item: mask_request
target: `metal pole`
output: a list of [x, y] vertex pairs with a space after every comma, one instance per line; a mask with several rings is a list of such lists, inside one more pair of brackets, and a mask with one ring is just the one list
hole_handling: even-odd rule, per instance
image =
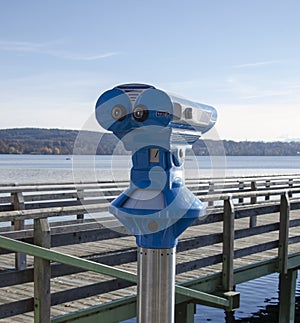
[[138, 247], [138, 293], [137, 323], [174, 323], [175, 297], [175, 282], [176, 248], [156, 249]]

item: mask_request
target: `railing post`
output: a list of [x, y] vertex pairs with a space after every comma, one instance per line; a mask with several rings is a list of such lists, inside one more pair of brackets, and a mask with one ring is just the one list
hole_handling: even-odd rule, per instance
[[287, 192], [281, 196], [280, 211], [279, 243], [278, 254], [278, 264], [280, 275], [279, 280], [279, 322], [282, 323], [290, 322], [294, 322], [295, 314], [295, 296], [296, 288], [297, 272], [296, 270], [288, 269], [288, 252], [289, 230], [290, 205], [289, 198]]
[[[25, 210], [25, 204], [24, 197], [22, 193], [23, 192], [14, 192], [13, 194], [12, 192], [13, 202], [13, 206], [14, 210]], [[26, 269], [27, 265], [27, 261], [26, 254], [20, 253], [16, 253], [15, 256], [15, 267], [17, 270], [21, 270]], [[25, 221], [23, 220], [14, 220], [13, 224], [14, 226], [14, 230], [24, 230], [25, 226]]]
[[[270, 180], [266, 180], [265, 186], [267, 190], [268, 189], [269, 189], [271, 185], [271, 181]], [[266, 194], [265, 199], [266, 201], [270, 200], [270, 195], [268, 194]]]
[[[250, 219], [250, 224], [249, 222], [250, 228], [251, 228], [256, 226], [257, 222], [257, 217], [255, 216], [251, 216]], [[251, 191], [257, 191], [257, 185], [256, 181], [251, 181]], [[257, 196], [253, 196], [252, 198], [251, 196], [250, 203], [252, 204], [256, 204], [257, 202]]]
[[283, 274], [287, 274], [288, 268], [288, 250], [289, 230], [289, 226], [290, 204], [288, 196], [285, 192], [285, 194], [281, 195], [280, 210], [280, 215], [279, 236], [278, 261], [279, 263], [279, 272]]
[[[289, 188], [293, 188], [293, 178], [290, 178], [288, 182]], [[288, 195], [289, 198], [293, 197], [292, 196], [292, 192], [289, 192]]]
[[[214, 182], [209, 181], [211, 182], [209, 182], [209, 187], [208, 194], [210, 194], [214, 192]], [[214, 205], [214, 201], [209, 201], [208, 204], [208, 206], [212, 206]]]
[[[84, 198], [84, 190], [82, 189], [78, 189], [77, 192], [77, 199], [78, 201], [82, 201]], [[77, 214], [77, 220], [82, 220], [84, 219], [84, 215], [82, 212], [81, 214]]]
[[[238, 187], [240, 191], [243, 191], [245, 187], [245, 185], [243, 181], [241, 181], [240, 180], [239, 185]], [[240, 197], [238, 201], [238, 203], [243, 203], [244, 202], [244, 198], [242, 197]]]
[[[51, 272], [50, 261], [38, 257], [34, 257], [34, 315], [35, 323], [50, 323], [50, 315], [51, 299], [50, 286]], [[51, 239], [49, 223], [47, 218], [43, 219], [34, 219], [34, 243], [39, 246], [47, 248], [50, 248], [51, 244]]]
[[234, 218], [235, 216], [234, 211], [234, 207], [233, 202], [231, 197], [227, 198], [229, 199], [224, 200], [223, 231], [223, 250], [222, 279], [223, 291], [232, 291], [234, 288], [233, 272], [234, 254]]

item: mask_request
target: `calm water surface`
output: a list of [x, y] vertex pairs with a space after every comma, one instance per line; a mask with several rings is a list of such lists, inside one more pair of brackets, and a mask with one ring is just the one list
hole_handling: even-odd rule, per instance
[[[65, 181], [104, 180], [113, 178], [118, 179], [128, 179], [131, 162], [129, 156], [73, 156], [41, 156], [19, 155], [0, 155], [0, 183], [53, 182]], [[186, 177], [232, 176], [282, 174], [291, 174], [300, 173], [300, 156], [290, 157], [251, 157], [243, 157], [200, 157], [196, 159], [188, 156], [186, 163]], [[253, 281], [241, 284], [236, 289], [241, 292], [241, 306], [235, 313], [234, 322], [278, 322], [278, 275], [274, 274]], [[195, 316], [195, 322], [212, 322], [219, 323], [226, 322], [224, 311], [203, 306], [197, 306], [197, 312]], [[296, 297], [296, 322], [300, 322], [300, 279], [298, 279]], [[135, 319], [125, 321], [133, 323]]]
[[[88, 179], [92, 180], [125, 179], [129, 179], [129, 171], [131, 164], [130, 156], [54, 156], [48, 155], [44, 156], [20, 155], [0, 155], [0, 183], [4, 183], [45, 182], [68, 181], [78, 180], [83, 181]], [[300, 156], [286, 157], [272, 157], [248, 156], [212, 157], [205, 156], [196, 158], [188, 156], [185, 165], [186, 178], [203, 177], [213, 177], [253, 175], [283, 174], [287, 173], [291, 174], [300, 172]]]

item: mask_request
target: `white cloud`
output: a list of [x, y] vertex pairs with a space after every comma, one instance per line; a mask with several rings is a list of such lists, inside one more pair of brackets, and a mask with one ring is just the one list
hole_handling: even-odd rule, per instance
[[61, 50], [57, 49], [57, 44], [62, 42], [57, 41], [57, 42], [36, 43], [30, 42], [8, 41], [0, 41], [0, 51], [9, 51], [21, 53], [32, 53], [46, 55], [64, 59], [76, 60], [89, 61], [99, 60], [110, 57], [115, 56], [119, 54], [118, 52], [106, 52], [99, 54], [94, 55], [82, 54], [75, 54], [65, 50]]
[[9, 51], [28, 52], [37, 52], [41, 51], [45, 44], [39, 43], [41, 44], [35, 43], [24, 42], [14, 41], [1, 41], [0, 39], [0, 50], [5, 51]]
[[300, 138], [300, 129], [299, 125], [300, 113], [299, 105], [295, 104], [284, 105], [280, 104], [261, 104], [233, 105], [228, 104], [218, 107], [218, 120], [216, 125], [218, 133], [222, 139], [242, 140], [269, 141], [273, 141], [291, 138]]
[[234, 65], [232, 66], [235, 68], [241, 68], [256, 67], [268, 65], [277, 64], [282, 63], [282, 61], [276, 60], [270, 60], [268, 61], [261, 61], [249, 63]]
[[228, 76], [225, 83], [227, 87], [223, 91], [223, 93], [228, 95], [224, 102], [239, 102], [242, 104], [272, 104], [292, 102], [300, 102], [299, 82], [295, 81], [284, 80], [280, 78], [272, 78], [265, 75], [263, 78], [258, 75], [251, 75], [247, 73], [243, 75], [234, 75]]
[[0, 81], [0, 109], [1, 113], [0, 124], [0, 128], [25, 127], [59, 127], [80, 129], [83, 123], [88, 119], [90, 114], [94, 112], [96, 100], [103, 91], [110, 87], [113, 82], [110, 75], [88, 72], [76, 71], [78, 72], [54, 72], [44, 73], [17, 78], [6, 81]]
[[118, 52], [109, 52], [97, 55], [78, 55], [64, 51], [52, 51], [48, 50], [48, 51], [41, 52], [42, 54], [46, 54], [51, 56], [59, 58], [72, 60], [87, 61], [92, 61], [99, 60], [115, 56], [119, 54]]
[[87, 102], [65, 101], [58, 102], [55, 100], [41, 100], [40, 98], [29, 100], [28, 98], [24, 103], [20, 97], [19, 99], [12, 102], [7, 102], [2, 109], [2, 116], [0, 120], [0, 128], [27, 127], [63, 128], [68, 129], [80, 129], [82, 125], [94, 111], [94, 102]]

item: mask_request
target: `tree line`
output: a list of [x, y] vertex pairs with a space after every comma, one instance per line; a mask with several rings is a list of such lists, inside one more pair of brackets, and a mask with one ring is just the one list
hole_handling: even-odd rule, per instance
[[[4, 129], [0, 130], [0, 154], [52, 154], [56, 155], [89, 154], [107, 155], [114, 154], [130, 154], [124, 148], [122, 143], [112, 134], [87, 131], [68, 130], [56, 129], [22, 128]], [[258, 142], [246, 141], [238, 142], [229, 140], [217, 141], [199, 139], [193, 146], [193, 150], [196, 155], [223, 155], [223, 154], [235, 156], [293, 156], [300, 155], [300, 142], [296, 141], [290, 142]]]

